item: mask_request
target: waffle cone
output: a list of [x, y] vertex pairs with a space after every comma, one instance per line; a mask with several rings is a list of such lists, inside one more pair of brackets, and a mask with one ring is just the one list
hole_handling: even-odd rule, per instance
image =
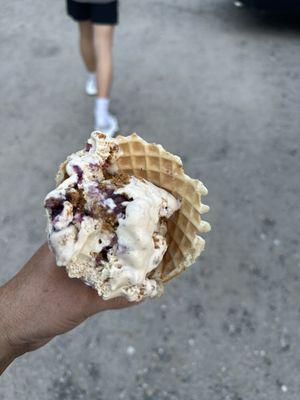
[[168, 220], [167, 240], [168, 244], [168, 248], [160, 265], [152, 272], [151, 277], [166, 282], [178, 275], [193, 263], [203, 250], [205, 243], [204, 239], [197, 234], [210, 231], [210, 225], [201, 219], [201, 214], [208, 212], [209, 207], [201, 203], [201, 196], [207, 194], [207, 190], [201, 181], [191, 178], [184, 173], [181, 158], [168, 152], [159, 144], [148, 143], [144, 140], [134, 133], [128, 137], [118, 136], [116, 139], [121, 151], [117, 163], [119, 171], [128, 173], [137, 177], [144, 178], [156, 185], [172, 193], [176, 198], [180, 198], [182, 202], [180, 209]]

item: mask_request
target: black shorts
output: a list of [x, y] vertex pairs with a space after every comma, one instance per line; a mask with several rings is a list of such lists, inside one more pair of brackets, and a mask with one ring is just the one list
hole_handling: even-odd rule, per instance
[[118, 22], [118, 0], [112, 2], [99, 4], [89, 3], [82, 3], [72, 0], [67, 0], [66, 2], [68, 15], [78, 22], [83, 21], [89, 20], [93, 23], [97, 24], [101, 24], [116, 25]]

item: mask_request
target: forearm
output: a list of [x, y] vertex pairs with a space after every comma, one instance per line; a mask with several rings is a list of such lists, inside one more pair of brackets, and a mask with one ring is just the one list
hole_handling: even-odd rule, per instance
[[122, 298], [118, 298], [106, 301], [100, 299], [96, 291], [77, 279], [70, 279], [64, 268], [57, 268], [54, 257], [45, 243], [10, 281], [0, 288], [0, 375], [13, 360], [26, 352], [35, 350], [49, 342], [55, 336], [69, 331], [89, 317], [100, 311], [123, 308], [133, 304]]

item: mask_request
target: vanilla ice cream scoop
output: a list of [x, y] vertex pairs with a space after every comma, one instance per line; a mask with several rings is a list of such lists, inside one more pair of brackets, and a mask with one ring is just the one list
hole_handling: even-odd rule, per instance
[[172, 194], [144, 179], [118, 172], [117, 163], [119, 148], [116, 140], [107, 138], [103, 133], [93, 132], [87, 143], [85, 149], [70, 155], [62, 165], [57, 176], [57, 187], [46, 196], [44, 203], [48, 219], [48, 238], [49, 244], [56, 258], [57, 265], [66, 267], [69, 276], [83, 279], [86, 283], [94, 287], [105, 300], [124, 295], [129, 301], [136, 301], [146, 297], [154, 297], [163, 293], [163, 286], [159, 279], [150, 277], [151, 273], [159, 266], [167, 249], [166, 235], [167, 231], [167, 220], [180, 206], [180, 199], [175, 198]]

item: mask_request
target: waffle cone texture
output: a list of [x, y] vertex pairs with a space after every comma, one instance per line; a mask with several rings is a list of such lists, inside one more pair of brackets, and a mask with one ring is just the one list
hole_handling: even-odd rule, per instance
[[149, 274], [152, 278], [166, 282], [183, 272], [188, 267], [195, 262], [196, 259], [204, 249], [205, 241], [199, 234], [210, 231], [210, 224], [202, 220], [201, 215], [209, 211], [209, 207], [201, 202], [201, 197], [207, 194], [207, 190], [201, 181], [191, 178], [184, 173], [181, 158], [166, 151], [161, 145], [147, 142], [134, 133], [127, 137], [119, 136], [115, 139], [120, 148], [120, 155], [117, 160], [117, 164], [119, 172], [124, 172], [137, 177], [145, 179], [173, 194], [176, 198], [180, 198], [182, 203], [180, 209], [173, 214], [171, 218], [167, 220], [167, 237], [168, 247], [163, 259], [159, 266]]

